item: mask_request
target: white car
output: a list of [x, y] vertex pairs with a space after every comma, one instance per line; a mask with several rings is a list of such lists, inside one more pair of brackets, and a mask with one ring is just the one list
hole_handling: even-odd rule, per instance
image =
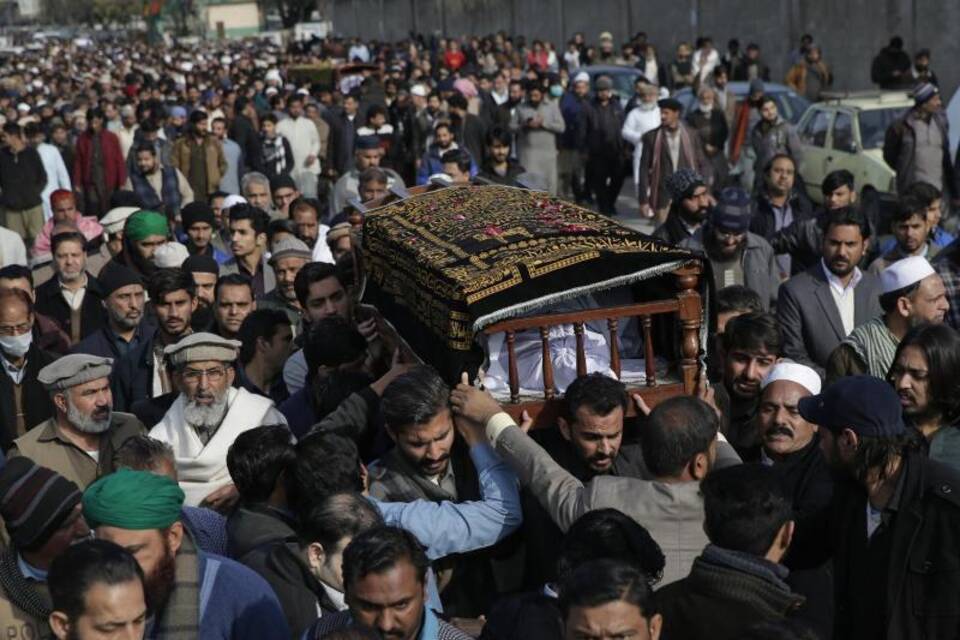
[[886, 196], [895, 194], [895, 172], [883, 159], [882, 150], [887, 129], [914, 105], [908, 92], [882, 92], [874, 91], [839, 94], [828, 94], [828, 99], [810, 106], [799, 121], [797, 129], [803, 148], [803, 155], [799, 170], [810, 198], [819, 205], [823, 199], [821, 186], [825, 176], [834, 170], [845, 169], [853, 174], [858, 192], [868, 187]]

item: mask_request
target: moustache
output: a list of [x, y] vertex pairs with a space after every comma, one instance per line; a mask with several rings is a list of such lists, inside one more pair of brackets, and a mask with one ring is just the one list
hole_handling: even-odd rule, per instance
[[787, 427], [780, 425], [776, 425], [765, 431], [765, 437], [773, 437], [782, 435], [791, 438], [795, 437], [793, 431]]

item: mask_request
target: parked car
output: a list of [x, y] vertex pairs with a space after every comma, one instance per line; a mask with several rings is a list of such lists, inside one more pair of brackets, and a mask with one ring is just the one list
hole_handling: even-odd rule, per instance
[[[802, 116], [811, 103], [805, 98], [797, 94], [787, 86], [768, 82], [764, 84], [765, 94], [772, 96], [778, 107], [779, 114], [787, 121], [796, 124]], [[695, 107], [696, 101], [696, 94], [689, 87], [677, 91], [673, 97], [683, 104], [685, 114]], [[738, 105], [745, 99], [749, 92], [749, 82], [730, 82], [728, 86], [731, 92], [735, 95]]]
[[799, 170], [811, 199], [818, 203], [822, 202], [821, 184], [826, 174], [838, 169], [846, 169], [854, 175], [856, 187], [861, 193], [865, 189], [877, 191], [883, 201], [895, 197], [895, 171], [883, 160], [882, 151], [885, 134], [890, 125], [902, 116], [914, 104], [908, 92], [870, 92], [827, 94], [827, 99], [810, 106], [799, 122], [798, 132], [803, 148], [803, 156]]

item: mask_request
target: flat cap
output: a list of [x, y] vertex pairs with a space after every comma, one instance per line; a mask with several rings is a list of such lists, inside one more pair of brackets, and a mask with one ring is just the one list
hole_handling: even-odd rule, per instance
[[37, 373], [37, 378], [45, 387], [48, 391], [63, 390], [94, 380], [108, 377], [112, 370], [113, 359], [86, 354], [70, 354], [61, 357], [43, 368]]
[[283, 258], [294, 257], [302, 258], [308, 261], [312, 260], [312, 253], [310, 249], [304, 242], [297, 238], [293, 237], [286, 237], [277, 241], [273, 246], [273, 250], [269, 262], [272, 264]]
[[348, 222], [343, 222], [335, 225], [329, 230], [326, 237], [326, 241], [329, 246], [336, 242], [341, 238], [350, 235], [353, 225]]
[[242, 344], [240, 341], [226, 339], [211, 333], [202, 332], [191, 334], [173, 345], [169, 345], [164, 348], [164, 355], [170, 363], [175, 366], [197, 361], [210, 361], [233, 362], [237, 358], [239, 350]]

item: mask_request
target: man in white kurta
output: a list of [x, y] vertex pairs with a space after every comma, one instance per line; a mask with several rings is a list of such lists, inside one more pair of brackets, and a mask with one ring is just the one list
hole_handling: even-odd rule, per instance
[[226, 461], [228, 448], [241, 433], [266, 424], [287, 424], [270, 399], [232, 386], [236, 374], [234, 368], [241, 342], [202, 332], [192, 334], [164, 349], [164, 355], [175, 371], [175, 379], [181, 393], [164, 417], [150, 432], [150, 436], [170, 444], [173, 450], [180, 486], [186, 495], [185, 505], [192, 506], [206, 505], [214, 508], [227, 506], [235, 495]]
[[282, 120], [277, 124], [277, 132], [285, 137], [290, 143], [294, 159], [294, 168], [291, 174], [297, 185], [298, 189], [304, 197], [315, 197], [317, 193], [317, 181], [321, 166], [320, 159], [320, 151], [321, 147], [319, 134], [315, 124], [303, 115], [303, 97], [298, 95], [290, 98], [288, 102], [288, 113], [289, 117]]

